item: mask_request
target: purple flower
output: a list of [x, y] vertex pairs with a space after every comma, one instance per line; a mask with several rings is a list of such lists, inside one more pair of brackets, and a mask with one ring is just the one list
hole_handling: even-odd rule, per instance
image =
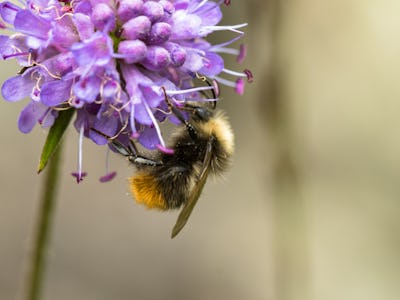
[[[200, 95], [200, 91], [216, 88], [212, 86], [195, 86], [196, 78], [205, 76], [209, 79], [234, 88], [239, 94], [243, 93], [244, 79], [251, 81], [251, 74], [248, 70], [237, 72], [226, 68], [221, 54], [236, 54], [238, 63], [243, 61], [246, 52], [244, 46], [237, 49], [227, 47], [244, 35], [239, 29], [247, 25], [223, 26], [216, 25], [222, 20], [221, 4], [229, 5], [229, 1], [185, 0], [104, 0], [100, 1], [88, 0], [61, 1], [49, 0], [26, 0], [24, 8], [7, 1], [0, 2], [0, 29], [14, 30], [13, 36], [0, 35], [0, 58], [5, 60], [15, 58], [23, 68], [17, 75], [5, 81], [2, 87], [2, 94], [5, 100], [13, 102], [29, 97], [30, 101], [21, 113], [18, 124], [20, 130], [27, 134], [38, 123], [45, 127], [51, 126], [61, 109], [77, 109], [75, 125], [80, 137], [81, 146], [83, 135], [100, 145], [108, 143], [105, 136], [116, 138], [128, 137], [136, 140], [148, 149], [157, 149], [168, 152], [158, 124], [166, 119], [176, 122], [166, 114], [163, 87], [172, 101], [211, 101]], [[230, 31], [233, 35], [232, 39], [217, 45], [210, 44], [204, 38], [216, 31]], [[84, 175], [81, 169], [82, 150], [80, 146], [79, 155], [79, 172], [75, 174], [79, 182]], [[102, 181], [112, 178], [111, 176], [102, 177]], [[229, 80], [225, 77], [233, 76], [234, 80]]]

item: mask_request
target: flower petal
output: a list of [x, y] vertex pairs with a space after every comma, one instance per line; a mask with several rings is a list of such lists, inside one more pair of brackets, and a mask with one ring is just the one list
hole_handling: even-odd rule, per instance
[[93, 140], [96, 144], [101, 145], [107, 144], [108, 140], [107, 139], [105, 136], [113, 137], [117, 132], [119, 121], [117, 118], [100, 118], [102, 119], [97, 119], [94, 121], [93, 128], [105, 135], [103, 136], [92, 130], [89, 131], [89, 138]]
[[90, 15], [92, 10], [92, 3], [91, 5], [90, 1], [78, 1], [75, 7], [75, 12], [78, 13], [84, 13], [82, 14]]
[[20, 75], [12, 77], [8, 79], [3, 83], [1, 91], [3, 96], [5, 100], [12, 102], [18, 101], [30, 95], [35, 85], [35, 81], [31, 80], [30, 76], [26, 76], [25, 75]]
[[76, 30], [73, 22], [69, 16], [65, 16], [55, 23], [53, 27], [52, 36], [53, 34], [52, 43], [54, 44], [61, 49], [63, 49], [67, 50], [74, 44], [72, 43], [78, 42], [79, 38], [78, 33], [77, 35]]
[[84, 40], [90, 38], [94, 32], [94, 26], [90, 19], [88, 15], [80, 13], [76, 13], [73, 17], [73, 21], [81, 39], [82, 40]]
[[85, 78], [81, 78], [78, 82], [74, 84], [73, 89], [76, 96], [80, 99], [84, 101], [89, 103], [94, 101], [99, 93], [101, 84], [101, 79], [98, 77], [94, 75], [94, 76], [87, 77]]
[[213, 2], [207, 2], [200, 9], [196, 11], [196, 15], [200, 16], [202, 21], [202, 26], [212, 26], [217, 24], [221, 21], [222, 17], [222, 13], [220, 7]]
[[110, 61], [113, 51], [112, 46], [112, 42], [111, 38], [100, 32], [96, 32], [90, 39], [83, 42], [74, 44], [71, 48], [72, 53], [75, 59], [80, 66], [90, 66], [92, 65], [103, 66], [107, 65]]
[[186, 55], [186, 58], [184, 63], [182, 67], [192, 72], [196, 72], [200, 70], [204, 65], [203, 58], [199, 53], [192, 51], [188, 51]]
[[224, 67], [224, 60], [218, 54], [211, 52], [207, 52], [205, 57], [204, 60], [204, 66], [200, 69], [200, 73], [206, 76], [211, 77], [212, 77], [222, 72], [222, 71]]
[[18, 12], [15, 17], [14, 26], [16, 30], [29, 36], [44, 40], [48, 39], [50, 30], [51, 30], [51, 26], [50, 22], [26, 9], [23, 9]]
[[153, 124], [153, 122], [148, 113], [145, 106], [141, 101], [140, 103], [136, 104], [135, 107], [135, 114], [134, 116], [135, 120], [144, 125], [149, 125]]
[[202, 21], [201, 18], [196, 15], [192, 14], [188, 14], [184, 11], [178, 10], [172, 17], [172, 31], [171, 38], [172, 40], [189, 39], [198, 37], [198, 33], [199, 33]]
[[160, 142], [156, 131], [154, 127], [155, 126], [146, 126], [142, 132], [141, 130], [139, 137], [138, 136], [138, 141], [146, 148], [151, 150], [156, 149], [157, 149], [157, 146]]
[[71, 96], [71, 90], [72, 82], [71, 80], [67, 81], [61, 80], [55, 80], [43, 84], [42, 89], [40, 95], [40, 99], [42, 103], [48, 106], [56, 106], [60, 104], [69, 100]]
[[41, 118], [48, 108], [41, 104], [37, 102], [31, 101], [21, 112], [19, 117], [18, 124], [19, 130], [24, 133], [28, 133], [31, 131], [38, 121]]
[[9, 40], [9, 37], [5, 35], [0, 35], [0, 59], [4, 59], [4, 53], [5, 55], [8, 48], [7, 44]]
[[[50, 127], [54, 124], [55, 120], [58, 116], [58, 111], [52, 110], [50, 112], [46, 112], [46, 114], [40, 119], [38, 121], [44, 129]], [[50, 110], [50, 108], [47, 109]]]
[[154, 108], [159, 106], [160, 102], [164, 101], [164, 95], [162, 91], [157, 84], [157, 86], [148, 86], [140, 85], [140, 88], [144, 98], [150, 107]]
[[109, 5], [105, 3], [96, 3], [93, 8], [91, 16], [91, 19], [93, 23], [98, 30], [107, 32], [111, 31], [115, 29], [115, 21], [116, 23], [114, 12], [112, 8]]
[[2, 19], [6, 22], [10, 24], [13, 24], [17, 13], [21, 8], [8, 1], [6, 1], [0, 4], [0, 14]]

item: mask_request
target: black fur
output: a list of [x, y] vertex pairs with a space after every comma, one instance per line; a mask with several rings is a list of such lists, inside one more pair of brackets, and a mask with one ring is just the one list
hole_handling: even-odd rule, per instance
[[[172, 142], [173, 154], [167, 154], [160, 151], [154, 160], [160, 163], [158, 166], [141, 165], [137, 165], [138, 169], [144, 171], [153, 177], [157, 185], [156, 189], [162, 193], [167, 205], [167, 209], [175, 209], [179, 208], [187, 201], [190, 196], [192, 187], [197, 181], [204, 168], [209, 168], [210, 174], [216, 174], [220, 173], [228, 166], [230, 158], [217, 138], [201, 131], [198, 124], [209, 121], [214, 116], [212, 112], [207, 109], [201, 108], [200, 114], [195, 114], [196, 117], [192, 117], [186, 125], [186, 129], [180, 131]], [[209, 165], [203, 166], [204, 159], [206, 155], [208, 142], [211, 142], [211, 159]], [[188, 127], [189, 123], [190, 129]]]

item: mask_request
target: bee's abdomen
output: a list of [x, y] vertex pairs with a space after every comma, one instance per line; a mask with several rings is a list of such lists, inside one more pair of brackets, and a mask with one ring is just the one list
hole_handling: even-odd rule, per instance
[[187, 200], [190, 194], [194, 182], [193, 178], [192, 165], [180, 164], [179, 165], [169, 166], [161, 173], [157, 179], [157, 184], [163, 192], [164, 198], [166, 202], [169, 209], [177, 209], [181, 207]]
[[179, 208], [187, 201], [191, 187], [194, 183], [191, 170], [191, 166], [180, 165], [171, 167], [173, 166], [163, 168], [163, 170], [158, 169], [157, 172], [140, 172], [129, 179], [131, 192], [136, 201], [137, 202], [146, 206], [151, 209], [160, 209], [162, 210], [175, 209]]
[[130, 178], [130, 188], [132, 195], [137, 202], [146, 206], [152, 209], [157, 209], [164, 210], [168, 209], [168, 205], [160, 188], [158, 187], [156, 178], [153, 175], [142, 172], [140, 172], [134, 176]]

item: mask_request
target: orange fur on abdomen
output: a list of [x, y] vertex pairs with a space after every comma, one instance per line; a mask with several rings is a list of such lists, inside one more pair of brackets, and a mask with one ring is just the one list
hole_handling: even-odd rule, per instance
[[129, 181], [130, 181], [130, 189], [133, 196], [137, 202], [143, 204], [149, 208], [154, 209], [166, 210], [168, 207], [166, 202], [163, 196], [160, 192], [157, 186], [154, 176], [142, 173], [138, 173], [137, 175], [131, 177]]

